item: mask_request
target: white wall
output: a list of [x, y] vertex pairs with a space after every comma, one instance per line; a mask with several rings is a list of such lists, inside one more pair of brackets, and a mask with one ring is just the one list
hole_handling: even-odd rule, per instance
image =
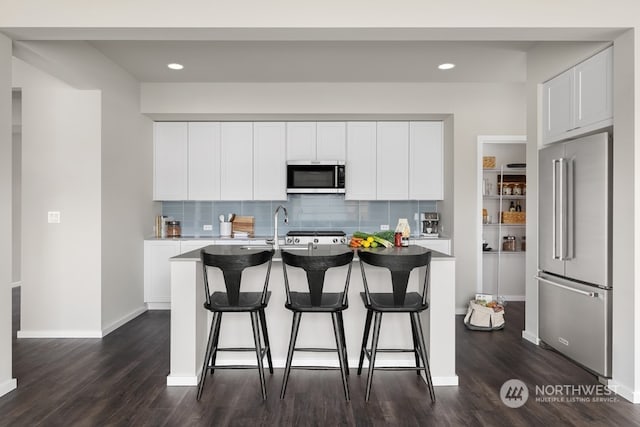
[[143, 296], [143, 239], [152, 233], [153, 219], [160, 207], [151, 202], [152, 182], [152, 121], [140, 114], [138, 82], [85, 42], [18, 42], [17, 54], [75, 87], [88, 89], [99, 88], [102, 94], [101, 109], [101, 169], [100, 184], [94, 189], [101, 198], [101, 231], [99, 239], [101, 247], [101, 305], [102, 313], [101, 326], [103, 333], [108, 333], [119, 325], [144, 311]]
[[21, 174], [21, 93], [15, 90], [12, 94], [12, 193], [12, 238], [12, 281], [14, 285], [19, 283], [21, 275]]
[[[4, 236], [10, 236], [12, 232], [11, 218], [12, 180], [12, 172], [11, 99], [11, 58], [12, 52], [11, 41], [0, 34], [0, 230]], [[12, 378], [12, 296], [11, 292], [12, 248], [11, 238], [0, 239], [0, 397], [16, 387], [16, 380]]]
[[445, 211], [452, 214], [453, 224], [444, 223], [446, 234], [455, 223], [454, 247], [457, 260], [456, 274], [457, 282], [456, 307], [463, 312], [470, 297], [475, 293], [477, 252], [480, 246], [476, 236], [477, 217], [475, 197], [476, 185], [476, 139], [478, 134], [525, 134], [525, 109], [524, 84], [470, 84], [369, 83], [213, 84], [176, 84], [142, 83], [142, 113], [163, 115], [176, 113], [236, 115], [251, 114], [398, 114], [452, 114], [450, 132], [447, 136], [453, 143], [446, 155], [453, 162], [444, 169], [452, 174], [446, 186], [449, 199], [444, 203]]
[[[73, 89], [45, 89], [24, 87], [22, 91], [23, 107], [22, 170], [22, 241], [23, 255], [21, 321], [20, 337], [48, 337], [100, 336], [101, 323], [100, 290], [101, 265], [100, 260], [100, 121], [100, 93], [96, 91], [81, 91]], [[58, 224], [48, 224], [47, 216], [48, 211], [60, 211], [62, 221]]]

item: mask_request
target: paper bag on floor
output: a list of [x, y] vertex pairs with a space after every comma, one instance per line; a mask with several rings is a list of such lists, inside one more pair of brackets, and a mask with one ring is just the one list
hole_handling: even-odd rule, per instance
[[464, 319], [464, 323], [467, 328], [473, 330], [478, 330], [489, 331], [503, 329], [505, 324], [504, 317], [504, 310], [501, 306], [497, 312], [494, 308], [481, 305], [472, 300], [470, 301], [467, 313]]

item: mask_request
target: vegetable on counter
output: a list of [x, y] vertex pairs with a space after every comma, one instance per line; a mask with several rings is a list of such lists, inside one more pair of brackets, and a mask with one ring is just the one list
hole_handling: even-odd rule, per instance
[[[393, 245], [390, 241], [380, 236], [378, 232], [373, 234], [357, 231], [353, 233], [349, 246], [354, 248], [363, 247], [368, 248], [370, 247], [375, 248], [379, 246], [392, 247]], [[394, 232], [390, 232], [392, 236]], [[386, 231], [381, 233], [387, 233]]]

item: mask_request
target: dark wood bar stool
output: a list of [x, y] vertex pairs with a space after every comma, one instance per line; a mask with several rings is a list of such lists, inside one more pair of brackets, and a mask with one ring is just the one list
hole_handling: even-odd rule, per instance
[[[436, 400], [428, 360], [427, 349], [424, 338], [420, 313], [428, 308], [427, 295], [430, 278], [430, 272], [431, 252], [424, 248], [416, 246], [401, 248], [390, 248], [358, 251], [365, 290], [361, 295], [367, 312], [357, 375], [361, 374], [364, 357], [368, 357], [369, 365], [365, 400], [369, 400], [374, 370], [416, 370], [418, 374], [423, 371], [432, 402]], [[406, 313], [410, 315], [413, 343], [413, 349], [379, 349], [378, 344], [383, 313]], [[367, 265], [386, 268], [390, 271], [393, 293], [375, 293], [370, 291], [365, 270]], [[416, 367], [375, 367], [376, 355], [380, 352], [411, 352], [415, 354]], [[408, 282], [411, 271], [417, 268], [423, 268], [419, 275], [422, 286], [421, 292], [407, 292]], [[371, 348], [367, 349], [372, 319], [374, 320], [372, 343]]]
[[[213, 316], [206, 349], [201, 377], [198, 385], [197, 400], [200, 400], [208, 371], [213, 375], [214, 369], [258, 369], [263, 399], [267, 399], [263, 361], [266, 354], [270, 373], [273, 374], [273, 367], [265, 315], [264, 311], [268, 303], [271, 293], [268, 289], [269, 278], [274, 250], [250, 250], [232, 247], [222, 247], [211, 246], [200, 251], [203, 270], [203, 279], [205, 291], [205, 299], [204, 308], [212, 312]], [[223, 348], [218, 347], [222, 316], [226, 312], [250, 312], [255, 347]], [[240, 292], [240, 288], [243, 271], [248, 268], [261, 265], [268, 263], [264, 284], [261, 292]], [[216, 357], [219, 351], [256, 351], [257, 365], [215, 365]], [[208, 268], [215, 267], [222, 271], [226, 291], [210, 292]]]
[[[349, 249], [335, 247], [330, 247], [290, 252], [283, 250], [282, 255], [286, 294], [286, 302], [285, 307], [293, 312], [293, 319], [286, 364], [280, 398], [284, 398], [291, 369], [337, 369], [326, 366], [292, 366], [293, 355], [295, 351], [320, 352], [337, 351], [344, 392], [346, 400], [350, 400], [347, 380], [348, 370], [348, 363], [342, 311], [349, 307], [347, 296], [350, 279], [352, 261], [355, 254]], [[302, 313], [331, 313], [336, 344], [336, 349], [320, 348], [295, 348]], [[323, 292], [325, 274], [330, 268], [347, 266], [345, 283], [342, 292]], [[287, 266], [303, 269], [306, 273], [308, 292], [291, 291]]]

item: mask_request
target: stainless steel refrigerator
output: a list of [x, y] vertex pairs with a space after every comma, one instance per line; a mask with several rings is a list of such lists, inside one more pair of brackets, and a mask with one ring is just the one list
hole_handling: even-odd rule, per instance
[[612, 298], [611, 265], [611, 183], [612, 158], [610, 136], [606, 133], [600, 133], [570, 141], [551, 145], [539, 150], [539, 272], [537, 277], [539, 296], [539, 338], [545, 343], [602, 377], [611, 377], [611, 314]]

